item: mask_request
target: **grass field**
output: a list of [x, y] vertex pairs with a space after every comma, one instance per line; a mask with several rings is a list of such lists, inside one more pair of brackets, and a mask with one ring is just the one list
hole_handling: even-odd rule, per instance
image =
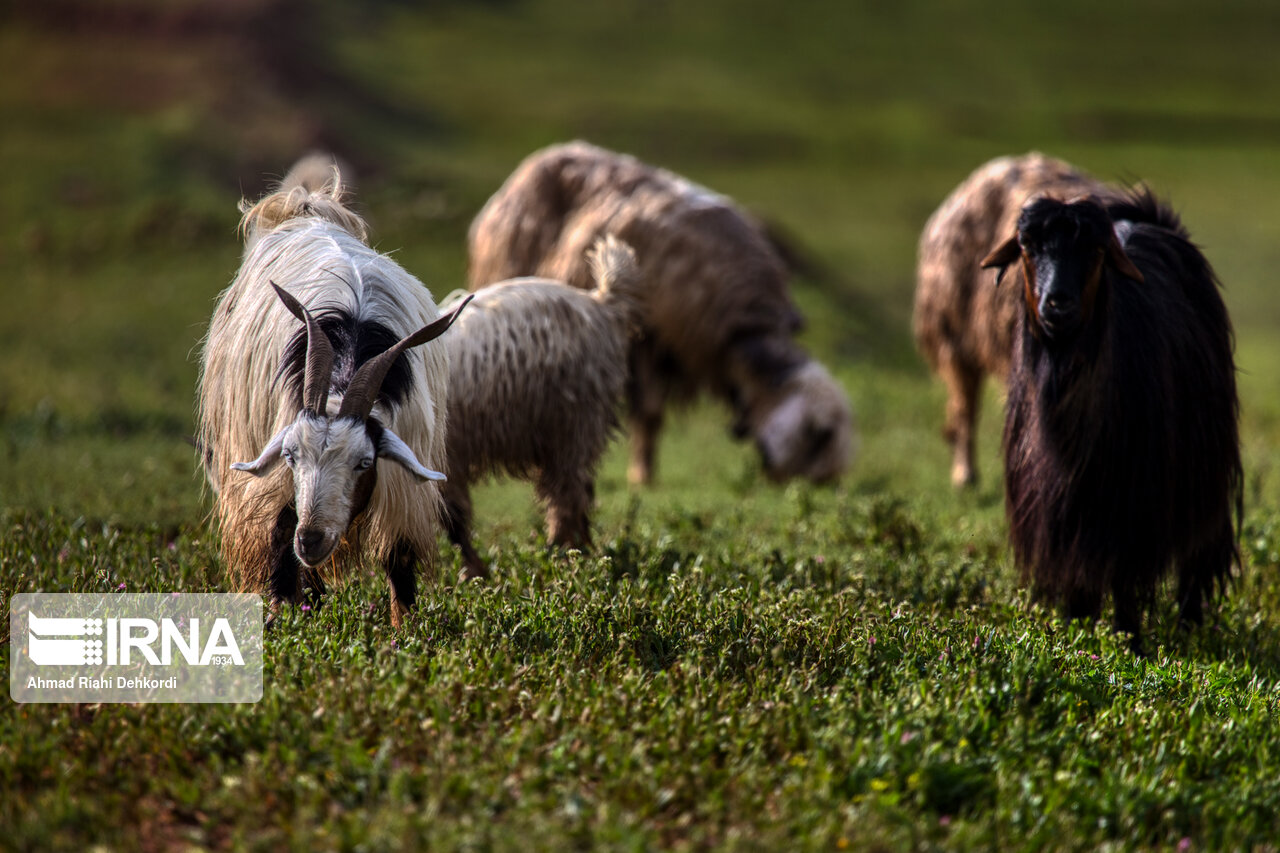
[[[664, 437], [656, 487], [629, 490], [620, 444], [601, 468], [595, 553], [548, 554], [528, 486], [495, 482], [477, 494], [478, 539], [497, 564], [493, 581], [455, 586], [457, 558], [442, 541], [445, 580], [429, 585], [409, 626], [391, 631], [385, 585], [370, 568], [313, 610], [289, 610], [267, 639], [264, 700], [254, 705], [0, 705], [0, 849], [1070, 849], [1267, 850], [1280, 846], [1280, 321], [1280, 83], [1274, 61], [1280, 10], [1247, 3], [910, 4], [571, 3], [566, 0], [412, 4], [265, 3], [292, 12], [306, 36], [273, 53], [229, 25], [182, 25], [199, 0], [175, 0], [163, 27], [150, 0], [112, 0], [80, 27], [23, 2], [0, 14], [0, 270], [0, 591], [224, 591], [227, 587], [190, 445], [198, 341], [239, 260], [235, 203], [316, 143], [332, 144], [357, 165], [359, 198], [377, 242], [440, 296], [463, 284], [468, 220], [525, 153], [574, 136], [633, 152], [729, 194], [788, 230], [830, 273], [794, 284], [811, 322], [803, 341], [838, 374], [857, 410], [862, 452], [838, 488], [768, 484], [749, 448], [729, 441], [727, 413], [709, 404], [676, 415]], [[1241, 577], [1202, 630], [1178, 634], [1171, 603], [1156, 614], [1144, 659], [1103, 626], [1068, 625], [1028, 601], [1007, 556], [998, 460], [1000, 393], [988, 388], [976, 491], [953, 494], [940, 429], [943, 394], [913, 351], [909, 327], [916, 236], [931, 210], [970, 170], [990, 157], [1036, 147], [1109, 178], [1142, 177], [1172, 199], [1222, 278], [1237, 332], [1247, 499]], [[311, 86], [263, 61], [278, 54], [335, 71]]]

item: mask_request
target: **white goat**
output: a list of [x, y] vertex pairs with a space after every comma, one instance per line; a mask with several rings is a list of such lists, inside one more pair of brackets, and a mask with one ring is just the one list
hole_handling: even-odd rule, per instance
[[[216, 512], [228, 571], [242, 588], [265, 590], [273, 603], [298, 601], [304, 584], [321, 594], [326, 579], [366, 549], [384, 565], [391, 589], [391, 622], [397, 627], [415, 599], [417, 561], [434, 570], [442, 502], [434, 480], [443, 479], [449, 357], [443, 345], [413, 349], [443, 333], [458, 311], [442, 317], [425, 287], [395, 263], [367, 246], [364, 222], [345, 206], [338, 169], [319, 187], [306, 160], [287, 175], [279, 189], [244, 211], [246, 249], [239, 274], [219, 299], [204, 346], [199, 391], [199, 433], [209, 480], [217, 496]], [[378, 457], [397, 464], [378, 467]]]

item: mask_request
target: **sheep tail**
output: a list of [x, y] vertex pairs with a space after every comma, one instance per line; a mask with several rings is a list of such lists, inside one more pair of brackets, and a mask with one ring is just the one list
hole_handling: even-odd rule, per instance
[[641, 278], [635, 252], [629, 245], [610, 233], [596, 240], [586, 256], [596, 283], [595, 298], [607, 306], [624, 325], [632, 329], [638, 324], [641, 301], [640, 295]]
[[255, 203], [242, 200], [239, 206], [243, 215], [240, 225], [241, 231], [250, 243], [256, 236], [270, 231], [293, 219], [308, 217], [323, 219], [337, 225], [364, 242], [368, 242], [367, 227], [363, 219], [345, 205], [347, 193], [339, 167], [332, 156], [317, 153], [304, 156], [289, 171], [276, 189]]

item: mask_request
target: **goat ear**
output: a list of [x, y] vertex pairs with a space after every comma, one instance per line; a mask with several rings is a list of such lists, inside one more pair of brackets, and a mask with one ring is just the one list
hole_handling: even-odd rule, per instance
[[429, 480], [442, 481], [447, 479], [444, 474], [424, 467], [417, 459], [411, 448], [390, 429], [384, 429], [379, 442], [378, 456], [398, 463], [412, 474], [420, 481], [424, 482]]
[[270, 440], [257, 459], [251, 462], [238, 462], [230, 464], [230, 469], [247, 472], [256, 477], [261, 477], [270, 471], [279, 461], [281, 457], [283, 444], [292, 427], [292, 423], [282, 429]]
[[1009, 239], [993, 250], [981, 261], [980, 265], [982, 269], [997, 268], [996, 285], [1000, 283], [1008, 265], [1020, 257], [1022, 252], [1016, 231]]
[[1107, 250], [1107, 262], [1119, 273], [1139, 283], [1144, 283], [1144, 277], [1142, 273], [1127, 256], [1113, 231], [1110, 243]]

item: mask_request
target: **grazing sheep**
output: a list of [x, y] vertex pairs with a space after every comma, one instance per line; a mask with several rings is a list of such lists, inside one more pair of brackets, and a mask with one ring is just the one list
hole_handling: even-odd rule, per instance
[[1019, 306], [1020, 284], [991, 288], [989, 275], [981, 272], [979, 262], [1013, 230], [1024, 203], [1032, 197], [1068, 198], [1090, 193], [1099, 197], [1115, 197], [1116, 191], [1064, 162], [1034, 152], [1018, 157], [1000, 157], [982, 165], [954, 190], [929, 219], [920, 237], [913, 325], [917, 345], [933, 371], [941, 376], [948, 390], [944, 434], [953, 451], [951, 481], [957, 488], [975, 483], [974, 444], [982, 381], [987, 372], [1002, 378], [1008, 374], [1014, 318]]
[[1226, 586], [1237, 551], [1237, 526], [1242, 515], [1242, 483], [1232, 330], [1214, 273], [1173, 212], [1143, 189], [1118, 202], [1035, 200], [1022, 209], [1015, 234], [981, 262], [1001, 270], [1018, 260], [1023, 270], [1004, 433], [1006, 503], [1014, 558], [1042, 595], [1063, 605], [1069, 617], [1096, 617], [1106, 591], [1113, 595], [1116, 629], [1132, 633], [1139, 650], [1142, 618], [1162, 577], [1176, 564], [1180, 613], [1183, 622], [1200, 623], [1203, 604]]
[[588, 289], [594, 285], [584, 252], [602, 234], [613, 233], [633, 247], [639, 256], [641, 283], [641, 326], [630, 350], [627, 395], [632, 446], [629, 479], [649, 483], [654, 471], [657, 437], [668, 400], [688, 400], [705, 389], [730, 404], [735, 413], [735, 437], [753, 436], [762, 451], [766, 472], [776, 480], [799, 475], [815, 481], [833, 481], [847, 466], [852, 450], [852, 416], [843, 389], [793, 341], [802, 319], [790, 298], [783, 262], [760, 227], [729, 200], [670, 172], [580, 141], [547, 148], [528, 157], [477, 215], [469, 234], [471, 288], [523, 275], [539, 275]]
[[449, 436], [448, 440], [449, 482], [443, 487], [449, 538], [461, 547], [465, 564], [464, 577], [482, 577], [489, 569], [471, 544], [471, 482], [496, 472], [534, 480], [538, 497], [546, 504], [548, 543], [582, 548], [590, 543], [589, 518], [596, 466], [618, 424], [618, 413], [625, 384], [629, 341], [636, 315], [637, 267], [633, 250], [611, 236], [596, 243], [588, 257], [597, 289], [586, 291], [544, 278], [520, 278], [478, 290], [468, 310], [445, 340], [450, 356]]
[[427, 290], [400, 267], [365, 244], [365, 223], [344, 205], [340, 174], [334, 168], [321, 186], [314, 183], [312, 164], [304, 160], [277, 190], [246, 210], [242, 223], [247, 239], [241, 270], [217, 303], [203, 351], [199, 391], [199, 434], [229, 572], [240, 587], [268, 592], [273, 605], [299, 599], [304, 579], [318, 594], [323, 590], [322, 568], [330, 574], [366, 549], [384, 564], [391, 589], [391, 621], [398, 626], [415, 599], [417, 560], [433, 565], [441, 504], [435, 481], [443, 469], [448, 365], [444, 344], [414, 350], [444, 331], [454, 315], [441, 317]]

